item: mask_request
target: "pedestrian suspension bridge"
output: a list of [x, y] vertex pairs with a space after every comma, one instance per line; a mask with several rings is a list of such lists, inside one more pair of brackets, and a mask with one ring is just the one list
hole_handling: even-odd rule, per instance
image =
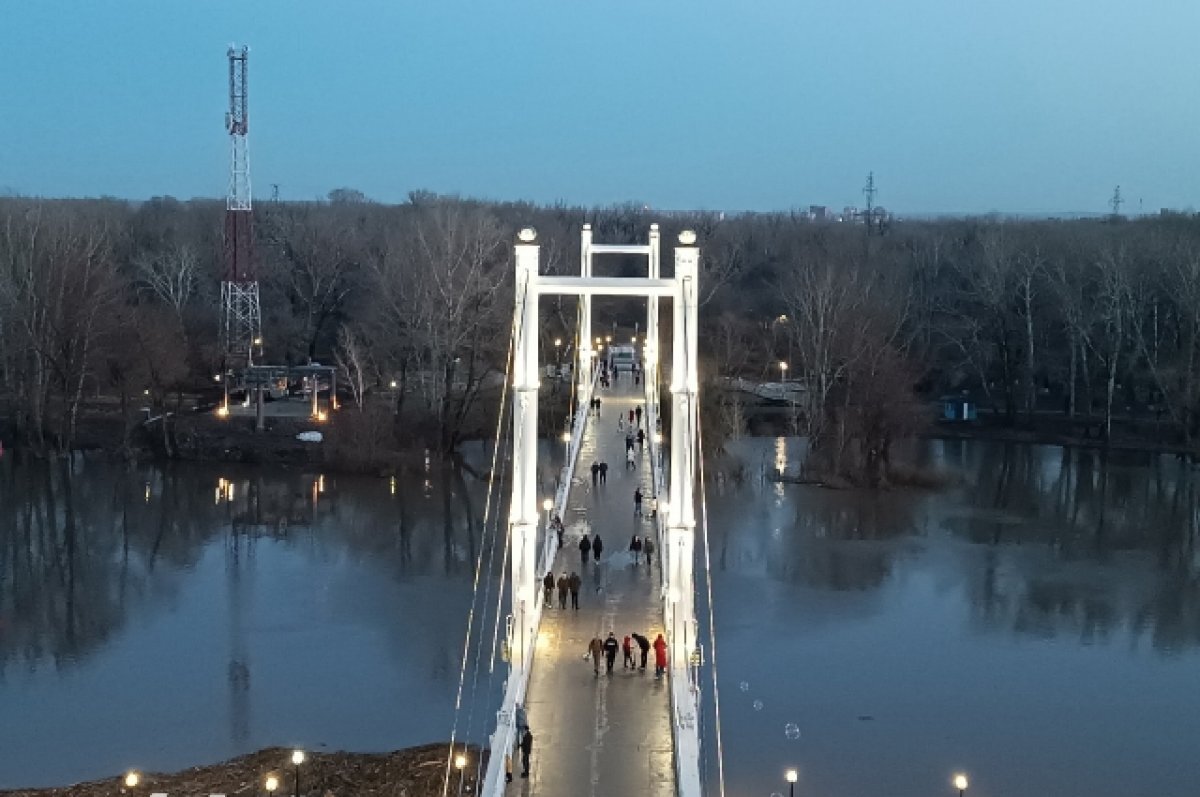
[[[705, 575], [710, 571], [703, 486], [702, 438], [698, 412], [697, 335], [699, 250], [694, 232], [680, 233], [671, 278], [660, 275], [660, 231], [654, 224], [647, 245], [594, 244], [590, 225], [583, 225], [579, 277], [540, 275], [536, 231], [521, 229], [514, 249], [515, 302], [507, 380], [513, 394], [502, 402], [484, 525], [488, 527], [503, 440], [511, 439], [511, 494], [503, 552], [507, 583], [496, 588], [490, 664], [479, 664], [486, 642], [489, 591], [482, 547], [476, 567], [475, 593], [462, 660], [451, 749], [446, 762], [443, 794], [463, 792], [465, 766], [471, 763], [479, 793], [489, 797], [504, 795], [695, 796], [724, 793], [711, 580], [695, 583], [696, 542], [702, 543]], [[539, 299], [554, 295], [579, 296], [571, 406], [576, 408], [562, 440], [566, 454], [549, 513], [538, 490]], [[601, 338], [592, 338], [592, 297], [617, 296], [648, 300], [639, 381], [630, 373], [614, 374], [609, 388], [600, 386]], [[486, 766], [459, 755], [455, 746], [469, 662], [473, 657], [475, 678], [484, 666], [504, 680], [502, 703], [489, 738]], [[660, 633], [668, 645], [667, 673], [656, 678], [652, 651], [647, 669], [616, 667], [611, 675], [583, 660], [590, 640], [612, 632], [619, 641], [634, 631], [654, 641]], [[581, 576], [580, 608], [560, 608], [555, 590], [545, 602], [541, 582], [546, 573]], [[646, 277], [596, 277], [592, 266], [603, 255], [645, 256]], [[671, 359], [660, 362], [659, 311], [662, 299], [671, 300]], [[631, 464], [625, 462], [629, 413], [633, 412], [644, 435]], [[522, 774], [519, 744], [526, 723], [535, 737], [528, 776]], [[649, 563], [629, 550], [632, 536], [653, 539], [655, 552]], [[581, 554], [578, 544], [584, 534], [604, 540], [603, 555]], [[659, 395], [660, 364], [669, 380], [670, 401], [665, 424]], [[707, 617], [703, 626], [697, 617], [696, 589], [706, 588]], [[608, 462], [608, 478], [599, 481], [589, 472], [592, 463]], [[548, 524], [553, 514], [566, 526], [562, 545]], [[635, 488], [645, 496], [642, 513], [634, 512]], [[701, 756], [701, 737], [716, 746], [712, 755]], [[593, 397], [601, 400], [599, 412], [591, 411]]]

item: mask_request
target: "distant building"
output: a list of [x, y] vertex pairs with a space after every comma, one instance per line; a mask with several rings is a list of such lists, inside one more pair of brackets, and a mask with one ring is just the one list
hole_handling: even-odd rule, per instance
[[828, 221], [830, 218], [829, 210], [827, 206], [819, 205], [810, 205], [808, 215], [810, 220], [815, 221]]

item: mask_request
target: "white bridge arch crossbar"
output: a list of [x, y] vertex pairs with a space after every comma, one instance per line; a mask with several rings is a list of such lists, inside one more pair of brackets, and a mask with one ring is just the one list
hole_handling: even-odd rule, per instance
[[[516, 707], [523, 702], [532, 667], [541, 615], [539, 573], [552, 563], [557, 550], [555, 535], [547, 534], [543, 563], [536, 562], [539, 513], [536, 464], [538, 401], [538, 307], [541, 294], [564, 294], [581, 296], [577, 415], [571, 457], [577, 456], [579, 437], [591, 398], [595, 374], [590, 305], [592, 295], [648, 297], [644, 375], [647, 429], [658, 429], [658, 299], [669, 296], [673, 303], [672, 427], [670, 449], [670, 484], [664, 529], [659, 523], [660, 566], [663, 574], [662, 612], [669, 643], [673, 743], [677, 794], [681, 797], [700, 797], [699, 687], [689, 663], [697, 649], [693, 565], [695, 514], [697, 371], [697, 285], [699, 253], [693, 234], [685, 233], [675, 254], [675, 275], [667, 280], [659, 277], [659, 225], [652, 225], [649, 245], [593, 245], [590, 225], [583, 226], [580, 277], [539, 276], [539, 249], [533, 229], [522, 230], [515, 248], [515, 324], [513, 419], [513, 477], [509, 524], [511, 559], [511, 611], [507, 642], [510, 671], [495, 731], [490, 738], [491, 754], [481, 793], [487, 797], [501, 797], [505, 789], [505, 758], [514, 751], [516, 740]], [[593, 277], [591, 273], [592, 254], [647, 254], [649, 276], [628, 278]], [[557, 511], [564, 509], [568, 488], [559, 493]], [[657, 459], [657, 441], [652, 441], [652, 459]]]

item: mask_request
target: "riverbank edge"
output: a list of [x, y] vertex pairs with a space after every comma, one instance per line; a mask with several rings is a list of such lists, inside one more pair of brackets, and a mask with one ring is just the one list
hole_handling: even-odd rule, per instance
[[[449, 743], [434, 743], [380, 753], [330, 752], [305, 752], [305, 762], [299, 767], [300, 794], [319, 797], [382, 796], [441, 797], [447, 762], [452, 760]], [[264, 794], [266, 777], [276, 775], [279, 783], [278, 794], [294, 794], [297, 768], [291, 764], [292, 749], [271, 747], [213, 764], [197, 766], [172, 773], [140, 773], [136, 788], [125, 788], [123, 774], [61, 787], [0, 790], [0, 797], [129, 797], [154, 793], [192, 797], [213, 794], [253, 797]], [[455, 753], [467, 756], [467, 764], [463, 769], [464, 793], [475, 793], [475, 773], [486, 767], [487, 753], [474, 746], [455, 745]], [[451, 771], [452, 781], [458, 781], [458, 771]]]

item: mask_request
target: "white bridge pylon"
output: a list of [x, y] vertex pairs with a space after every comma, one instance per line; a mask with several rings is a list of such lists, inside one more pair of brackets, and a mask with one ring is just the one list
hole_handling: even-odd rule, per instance
[[[515, 341], [513, 367], [513, 478], [509, 525], [511, 560], [511, 609], [507, 642], [510, 670], [495, 732], [490, 739], [491, 755], [481, 794], [492, 796], [504, 794], [504, 760], [516, 744], [516, 707], [523, 703], [531, 671], [542, 611], [539, 575], [552, 566], [557, 547], [555, 535], [546, 533], [542, 562], [537, 562], [539, 511], [536, 464], [539, 372], [539, 300], [542, 295], [564, 294], [581, 297], [576, 399], [577, 415], [567, 467], [571, 473], [594, 384], [597, 354], [592, 345], [591, 304], [592, 296], [628, 296], [648, 299], [643, 371], [646, 400], [644, 412], [654, 449], [658, 449], [659, 410], [658, 393], [659, 371], [658, 333], [659, 301], [665, 297], [672, 300], [673, 334], [670, 390], [672, 398], [669, 501], [660, 504], [666, 523], [659, 525], [660, 564], [663, 572], [662, 609], [669, 645], [676, 780], [678, 795], [699, 797], [698, 683], [690, 666], [699, 647], [696, 630], [693, 568], [698, 407], [697, 345], [699, 251], [694, 231], [680, 233], [673, 277], [663, 278], [660, 273], [660, 233], [655, 223], [644, 246], [593, 244], [591, 225], [584, 225], [581, 238], [581, 276], [540, 276], [536, 230], [521, 229], [515, 248]], [[593, 258], [602, 254], [646, 255], [647, 277], [595, 277], [592, 272]], [[569, 495], [569, 483], [559, 492], [557, 512], [562, 513]]]

